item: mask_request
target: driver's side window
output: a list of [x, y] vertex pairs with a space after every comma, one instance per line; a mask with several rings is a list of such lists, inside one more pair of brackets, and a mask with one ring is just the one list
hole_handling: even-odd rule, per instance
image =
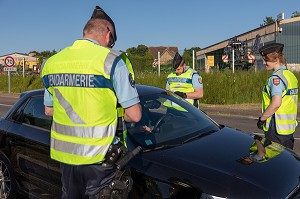
[[51, 125], [52, 117], [46, 116], [44, 112], [43, 97], [44, 96], [35, 96], [30, 98], [27, 102], [25, 106], [21, 106], [15, 113], [12, 117], [12, 119], [16, 119], [19, 122], [38, 127], [50, 130]]

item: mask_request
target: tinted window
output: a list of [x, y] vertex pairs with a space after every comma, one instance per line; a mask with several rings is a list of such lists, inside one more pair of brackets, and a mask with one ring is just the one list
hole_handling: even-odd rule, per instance
[[52, 117], [46, 116], [44, 112], [43, 97], [44, 96], [34, 96], [36, 97], [31, 97], [27, 102], [25, 106], [21, 106], [15, 113], [12, 117], [13, 118], [22, 123], [24, 123], [38, 127], [40, 127], [46, 129], [50, 129]]

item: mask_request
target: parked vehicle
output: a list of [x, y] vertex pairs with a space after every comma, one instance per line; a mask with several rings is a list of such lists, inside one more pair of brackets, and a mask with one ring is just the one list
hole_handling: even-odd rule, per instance
[[[143, 111], [141, 121], [137, 123], [128, 123], [127, 147], [130, 151], [140, 145], [143, 151], [134, 157], [127, 165], [131, 170], [134, 183], [129, 198], [133, 199], [150, 198], [184, 198], [193, 199], [216, 198], [300, 198], [300, 185], [299, 181], [300, 171], [300, 158], [293, 152], [276, 143], [264, 141], [263, 145], [266, 149], [263, 158], [259, 160], [248, 162], [249, 157], [259, 151], [254, 144], [258, 139], [254, 135], [220, 125], [215, 122], [204, 113], [176, 95], [160, 88], [142, 85], [137, 85]], [[19, 100], [0, 120], [0, 192], [1, 198], [60, 198], [61, 188], [59, 164], [49, 157], [49, 149], [51, 118], [44, 115], [43, 98], [43, 89], [22, 93]], [[267, 149], [271, 146], [278, 149], [276, 155], [267, 154]], [[151, 132], [144, 129], [147, 125]]]
[[250, 49], [248, 46], [249, 44], [247, 40], [243, 41], [238, 40], [237, 37], [233, 37], [228, 43], [228, 45], [224, 48], [224, 52], [222, 56], [222, 60], [224, 64], [225, 64], [229, 67], [232, 67], [233, 63], [237, 68], [243, 69], [241, 70], [247, 70], [252, 69], [254, 65], [256, 60], [256, 55], [258, 55], [258, 49], [260, 45], [260, 41], [261, 39], [260, 35], [256, 35], [256, 37], [254, 43]]

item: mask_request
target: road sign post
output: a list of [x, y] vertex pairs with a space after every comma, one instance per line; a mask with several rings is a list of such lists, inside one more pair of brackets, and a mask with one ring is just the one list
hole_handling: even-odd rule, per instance
[[6, 67], [5, 66], [4, 71], [7, 71], [8, 73], [8, 93], [10, 93], [10, 71], [16, 71], [16, 68], [14, 67], [15, 65], [15, 61], [13, 57], [9, 56], [8, 56], [4, 58], [4, 63]]

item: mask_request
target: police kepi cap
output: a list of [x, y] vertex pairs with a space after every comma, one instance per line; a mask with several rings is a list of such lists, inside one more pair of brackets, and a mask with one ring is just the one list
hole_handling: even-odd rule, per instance
[[181, 65], [183, 64], [184, 60], [183, 59], [178, 52], [177, 52], [174, 57], [173, 60], [172, 66], [175, 70], [176, 69]]
[[95, 18], [102, 19], [106, 20], [107, 21], [112, 25], [114, 30], [113, 29], [112, 35], [113, 33], [113, 37], [114, 43], [117, 39], [116, 30], [115, 25], [113, 21], [105, 12], [101, 7], [97, 6], [96, 6], [92, 14], [91, 19]]
[[274, 53], [272, 52], [282, 53], [284, 46], [284, 44], [278, 43], [270, 43], [272, 44], [268, 44], [259, 48], [259, 53], [263, 56], [268, 55], [266, 54]]

